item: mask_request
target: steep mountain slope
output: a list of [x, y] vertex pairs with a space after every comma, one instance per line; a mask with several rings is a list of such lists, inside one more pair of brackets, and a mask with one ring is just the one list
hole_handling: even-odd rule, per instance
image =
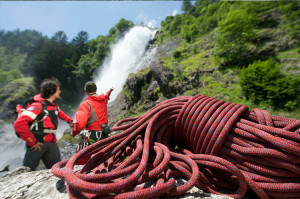
[[[224, 100], [246, 105], [250, 108], [259, 108], [268, 110], [271, 114], [300, 119], [299, 111], [300, 91], [300, 60], [299, 43], [300, 33], [298, 28], [300, 12], [300, 3], [258, 2], [256, 4], [248, 2], [219, 2], [202, 5], [202, 10], [191, 15], [186, 13], [172, 17], [167, 17], [152, 43], [159, 46], [154, 61], [138, 73], [129, 76], [120, 97], [117, 101], [118, 108], [113, 111], [123, 110], [124, 114], [118, 117], [142, 114], [156, 104], [167, 98], [182, 95], [189, 95], [202, 94]], [[278, 80], [270, 77], [266, 86], [271, 88], [270, 93], [274, 92], [282, 96], [281, 100], [287, 101], [281, 106], [273, 106], [276, 96], [272, 95], [260, 97], [259, 100], [245, 96], [246, 91], [241, 84], [241, 72], [253, 64], [261, 67], [271, 59], [279, 68], [283, 82], [293, 81], [290, 87], [281, 85], [272, 86]], [[198, 32], [187, 31], [190, 27], [204, 28]], [[209, 29], [204, 31], [205, 22], [210, 24]], [[213, 8], [215, 14], [207, 16]], [[256, 19], [249, 21], [246, 17], [252, 17]], [[254, 83], [260, 83], [258, 79], [254, 79]], [[270, 75], [266, 74], [266, 79]], [[118, 119], [114, 117], [114, 122]], [[190, 37], [186, 36], [189, 32]]]

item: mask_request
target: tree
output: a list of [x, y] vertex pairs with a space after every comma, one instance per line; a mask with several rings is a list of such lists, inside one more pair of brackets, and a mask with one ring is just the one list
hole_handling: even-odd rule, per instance
[[191, 42], [195, 40], [199, 35], [200, 31], [199, 27], [195, 21], [196, 20], [191, 19], [189, 20], [187, 20], [185, 25], [184, 25], [182, 29], [181, 27], [181, 32], [182, 38], [184, 38], [187, 42]]
[[197, 17], [201, 15], [203, 9], [207, 7], [208, 7], [208, 5], [212, 3], [211, 1], [207, 0], [199, 0], [201, 1], [196, 1], [195, 4], [195, 10], [194, 15]]
[[218, 49], [215, 54], [215, 56], [219, 62], [224, 63], [228, 65], [230, 64], [235, 65], [248, 65], [252, 61], [251, 58], [253, 56], [250, 51], [251, 41], [255, 35], [254, 30], [259, 19], [255, 16], [248, 13], [244, 10], [239, 9], [237, 10], [233, 10], [228, 13], [226, 18], [218, 23], [218, 34], [216, 40], [218, 45]]
[[80, 31], [74, 39], [72, 40], [71, 45], [72, 51], [71, 49], [72, 57], [72, 63], [76, 65], [82, 55], [88, 53], [88, 47], [87, 42], [88, 44], [88, 38], [89, 36], [87, 32], [85, 31]]
[[127, 19], [122, 18], [114, 27], [110, 29], [108, 37], [110, 42], [112, 42], [116, 40], [116, 39], [124, 36], [125, 32], [126, 32], [135, 25], [133, 23], [132, 21], [125, 20]]
[[191, 14], [192, 15], [195, 9], [195, 8], [192, 4], [190, 0], [183, 0], [181, 8], [183, 12], [187, 14]]

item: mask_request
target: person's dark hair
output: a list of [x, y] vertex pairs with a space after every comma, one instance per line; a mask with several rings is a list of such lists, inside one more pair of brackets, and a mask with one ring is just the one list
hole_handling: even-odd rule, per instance
[[97, 87], [95, 83], [93, 81], [90, 81], [86, 82], [86, 83], [84, 87], [85, 92], [89, 93], [93, 93], [97, 91]]
[[48, 98], [55, 93], [60, 85], [60, 83], [58, 79], [54, 77], [50, 77], [52, 78], [47, 78], [43, 80], [40, 86], [41, 92], [41, 96], [46, 99]]

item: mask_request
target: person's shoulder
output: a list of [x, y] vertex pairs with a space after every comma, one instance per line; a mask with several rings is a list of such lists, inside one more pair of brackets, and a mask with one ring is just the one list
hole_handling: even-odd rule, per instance
[[90, 99], [87, 97], [85, 100], [80, 103], [79, 107], [89, 106], [87, 105], [90, 103]]
[[26, 109], [28, 111], [33, 111], [31, 112], [35, 111], [33, 112], [37, 111], [42, 110], [43, 106], [42, 108], [42, 103], [40, 102], [34, 102], [30, 104]]
[[37, 94], [39, 95], [35, 95], [33, 98], [34, 101], [39, 102], [44, 102], [45, 100], [46, 99], [42, 97], [41, 94]]
[[101, 93], [100, 95], [96, 96], [96, 99], [99, 100], [104, 100], [106, 96], [104, 95], [106, 94]]
[[38, 107], [43, 106], [44, 102], [40, 102], [36, 101], [32, 103], [28, 106], [37, 106]]

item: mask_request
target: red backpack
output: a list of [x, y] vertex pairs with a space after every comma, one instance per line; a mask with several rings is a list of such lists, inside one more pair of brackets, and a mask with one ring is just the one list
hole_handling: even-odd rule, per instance
[[[41, 104], [42, 106], [42, 110], [41, 112], [30, 125], [30, 129], [31, 131], [34, 127], [36, 131], [37, 130], [42, 127], [43, 127], [43, 120], [47, 117], [49, 113], [48, 113], [46, 104], [43, 102], [37, 101], [32, 98], [26, 101], [26, 102], [22, 104], [18, 104], [15, 111], [16, 113], [16, 119], [20, 116], [22, 112], [28, 108], [32, 103], [37, 102]], [[19, 138], [18, 134], [17, 135]]]

